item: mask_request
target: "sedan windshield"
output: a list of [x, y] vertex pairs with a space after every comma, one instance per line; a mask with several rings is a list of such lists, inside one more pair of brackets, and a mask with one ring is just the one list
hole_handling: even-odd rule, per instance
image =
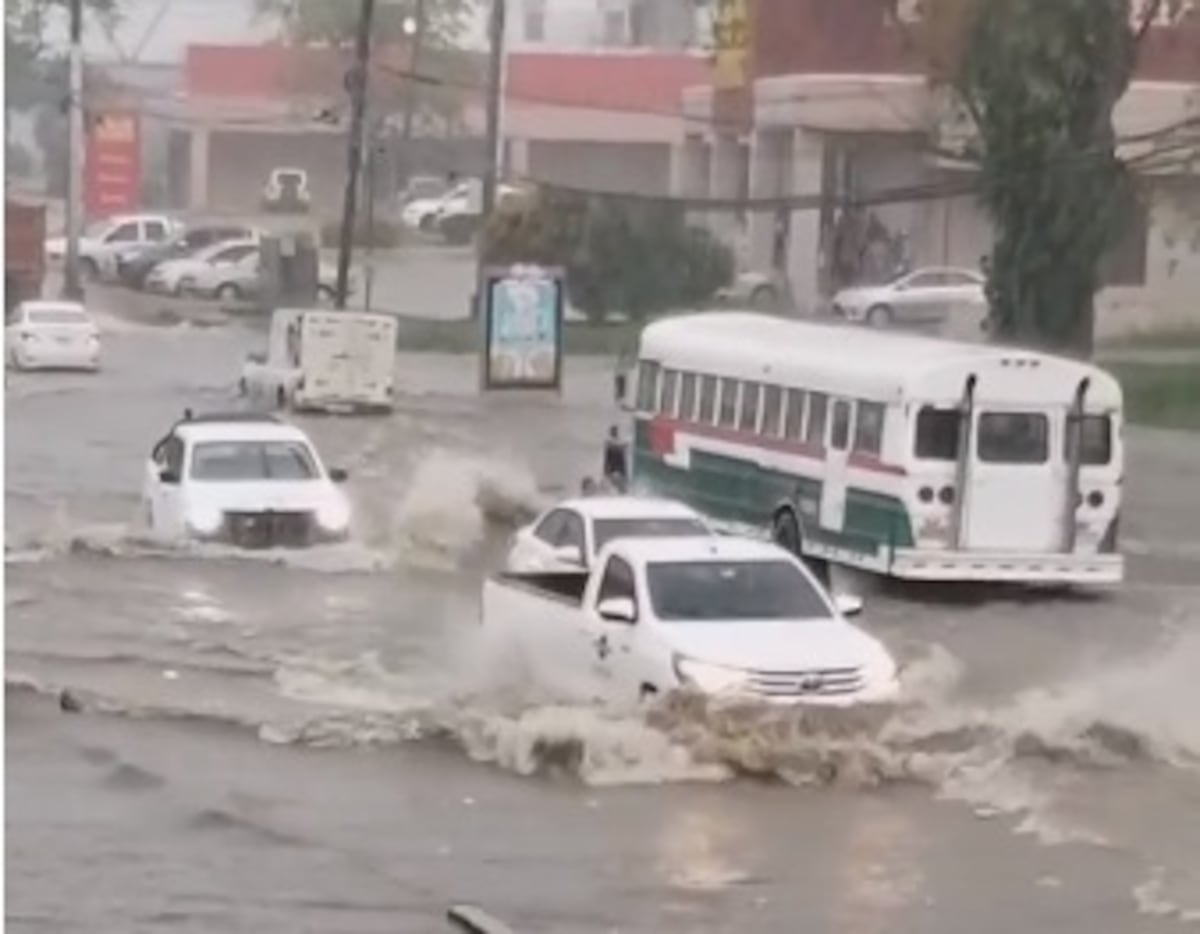
[[315, 461], [307, 445], [300, 442], [269, 442], [245, 441], [241, 442], [206, 442], [197, 444], [193, 449], [191, 472], [192, 479], [202, 481], [310, 480], [319, 476]]
[[660, 562], [647, 565], [647, 579], [650, 598], [658, 618], [664, 621], [794, 620], [830, 619], [832, 614], [825, 600], [800, 570], [784, 561], [705, 562]]
[[688, 518], [640, 518], [638, 519], [617, 519], [595, 520], [594, 525], [595, 550], [599, 551], [612, 540], [619, 538], [679, 537], [708, 535], [709, 531], [700, 520]]

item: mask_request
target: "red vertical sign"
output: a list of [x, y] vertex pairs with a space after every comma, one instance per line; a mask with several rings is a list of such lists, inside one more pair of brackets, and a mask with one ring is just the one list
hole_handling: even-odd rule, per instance
[[136, 113], [110, 112], [96, 115], [87, 138], [85, 196], [88, 216], [95, 218], [135, 210], [139, 207], [141, 186], [141, 147], [139, 121]]

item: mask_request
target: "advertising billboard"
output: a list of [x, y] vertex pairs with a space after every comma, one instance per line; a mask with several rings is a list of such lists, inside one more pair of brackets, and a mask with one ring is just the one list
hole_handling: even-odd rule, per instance
[[561, 385], [564, 317], [564, 280], [561, 270], [528, 265], [489, 269], [485, 277], [485, 336], [483, 369], [485, 389], [559, 389]]
[[124, 112], [103, 112], [95, 115], [90, 121], [85, 156], [85, 203], [88, 216], [93, 219], [137, 210], [140, 204], [141, 182], [141, 143], [139, 122], [137, 114]]

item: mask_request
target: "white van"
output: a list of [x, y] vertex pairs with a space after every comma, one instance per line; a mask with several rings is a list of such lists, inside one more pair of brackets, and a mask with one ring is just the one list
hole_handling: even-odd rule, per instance
[[297, 410], [354, 411], [391, 411], [393, 404], [397, 327], [395, 318], [385, 314], [332, 310], [302, 309], [278, 309], [272, 316], [266, 353], [248, 354], [238, 386], [242, 393], [283, 407], [290, 405]]

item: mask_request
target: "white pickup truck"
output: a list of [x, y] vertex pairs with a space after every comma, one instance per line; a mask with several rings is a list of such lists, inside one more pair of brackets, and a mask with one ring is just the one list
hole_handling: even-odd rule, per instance
[[528, 663], [531, 674], [545, 689], [573, 700], [634, 701], [678, 688], [770, 702], [836, 705], [891, 701], [898, 692], [897, 666], [884, 645], [844, 619], [862, 607], [854, 597], [832, 599], [798, 559], [775, 545], [741, 538], [622, 538], [602, 548], [592, 572], [504, 573], [485, 582], [482, 603], [483, 622]]

